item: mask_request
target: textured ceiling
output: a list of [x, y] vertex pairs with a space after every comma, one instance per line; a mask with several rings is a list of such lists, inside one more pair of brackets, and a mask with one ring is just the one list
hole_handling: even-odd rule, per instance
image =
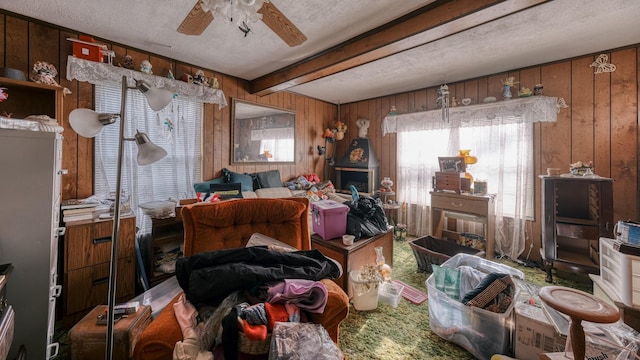
[[[115, 42], [245, 79], [252, 80], [311, 56], [428, 4], [433, 1], [404, 0], [271, 0], [309, 39], [301, 45], [293, 48], [288, 46], [261, 22], [251, 25], [251, 32], [246, 36], [234, 25], [221, 19], [215, 19], [201, 36], [180, 35], [176, 29], [195, 4], [195, 0], [112, 0], [107, 2], [95, 0], [72, 1], [68, 0], [0, 0], [0, 8]], [[334, 103], [344, 103], [437, 85], [445, 81], [452, 82], [629, 45], [640, 43], [640, 0], [555, 0], [534, 7], [383, 59], [294, 87], [288, 90]], [[513, 2], [526, 0], [507, 0]]]

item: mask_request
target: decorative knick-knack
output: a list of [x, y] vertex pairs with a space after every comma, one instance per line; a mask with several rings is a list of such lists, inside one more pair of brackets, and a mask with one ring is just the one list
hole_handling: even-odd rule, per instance
[[509, 85], [504, 85], [503, 96], [503, 100], [509, 100], [512, 98], [512, 94]]
[[392, 187], [394, 183], [393, 182], [389, 177], [384, 177], [382, 181], [381, 180], [381, 184], [385, 190], [386, 191], [392, 191], [391, 187]]
[[392, 269], [390, 265], [386, 264], [385, 258], [383, 254], [383, 246], [379, 246], [374, 248], [376, 253], [376, 265], [378, 269], [384, 280], [385, 281], [390, 281], [391, 277]]

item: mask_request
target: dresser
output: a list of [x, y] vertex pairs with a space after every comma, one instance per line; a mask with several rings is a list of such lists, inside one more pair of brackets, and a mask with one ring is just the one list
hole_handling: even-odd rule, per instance
[[[65, 223], [63, 263], [63, 292], [62, 296], [63, 326], [67, 329], [80, 320], [97, 305], [107, 304], [109, 281], [113, 220], [107, 219], [100, 219]], [[135, 296], [136, 271], [135, 239], [136, 229], [136, 216], [123, 216], [120, 221], [118, 251], [118, 262], [116, 286], [116, 297], [118, 302], [125, 302]]]
[[484, 236], [486, 243], [486, 259], [493, 259], [495, 252], [495, 209], [494, 196], [487, 195], [458, 194], [453, 192], [439, 191], [435, 192], [431, 192], [431, 230], [432, 236], [439, 238], [443, 238], [455, 241], [459, 239], [460, 234], [456, 231], [449, 230], [446, 226], [446, 219], [459, 219], [481, 223], [484, 227]]

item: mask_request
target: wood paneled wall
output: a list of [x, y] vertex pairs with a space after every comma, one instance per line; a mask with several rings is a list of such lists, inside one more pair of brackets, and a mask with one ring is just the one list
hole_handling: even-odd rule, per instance
[[[248, 94], [248, 81], [202, 68], [208, 78], [216, 76], [230, 106], [219, 109], [218, 105], [205, 104], [202, 137], [203, 154], [202, 179], [210, 179], [221, 175], [221, 169], [225, 167], [238, 172], [254, 172], [275, 169], [279, 169], [283, 180], [288, 180], [301, 174], [316, 173], [322, 176], [325, 159], [317, 154], [316, 146], [325, 144], [320, 135], [323, 129], [334, 122], [337, 112], [337, 105], [287, 92], [282, 92], [262, 97]], [[45, 61], [55, 66], [58, 71], [56, 79], [61, 85], [70, 89], [73, 93], [64, 97], [64, 118], [57, 121], [65, 127], [63, 150], [63, 168], [68, 169], [68, 174], [63, 176], [63, 199], [88, 197], [93, 194], [93, 140], [80, 137], [68, 126], [67, 115], [76, 108], [93, 108], [93, 86], [87, 83], [66, 80], [66, 68], [67, 58], [72, 52], [72, 43], [66, 38], [77, 38], [79, 33], [0, 10], [0, 66], [22, 70], [28, 78], [35, 61]], [[296, 144], [295, 165], [231, 165], [230, 144], [232, 98], [242, 99], [296, 111]], [[170, 69], [177, 78], [186, 73], [193, 75], [200, 67], [151, 54], [103, 39], [96, 39], [98, 43], [106, 44], [116, 55], [113, 64], [121, 63], [125, 55], [131, 55], [137, 65], [144, 59], [151, 61], [154, 74], [164, 76]]]
[[[614, 73], [595, 74], [591, 64], [600, 53], [449, 84], [450, 94], [458, 99], [469, 97], [475, 103], [487, 96], [501, 97], [501, 79], [512, 76], [529, 88], [542, 82], [545, 95], [563, 98], [570, 107], [560, 110], [557, 123], [539, 123], [535, 125], [535, 174], [544, 174], [549, 166], [567, 169], [571, 162], [593, 160], [596, 174], [614, 179], [614, 219], [639, 219], [638, 188], [638, 163], [640, 148], [638, 141], [640, 59], [638, 46], [605, 51], [617, 69]], [[88, 197], [93, 191], [93, 141], [78, 136], [68, 126], [66, 118], [71, 110], [80, 107], [93, 108], [93, 88], [90, 84], [66, 80], [66, 60], [72, 49], [67, 37], [78, 37], [79, 33], [9, 13], [0, 11], [0, 67], [18, 68], [29, 75], [33, 63], [40, 60], [53, 64], [58, 70], [57, 80], [73, 92], [65, 97], [65, 118], [58, 121], [64, 126], [63, 166], [70, 172], [63, 177], [63, 199]], [[247, 81], [203, 68], [207, 77], [217, 77], [230, 105], [233, 97], [289, 109], [296, 112], [296, 165], [230, 165], [231, 105], [221, 109], [212, 104], [205, 104], [203, 134], [203, 180], [219, 176], [224, 166], [240, 173], [279, 169], [284, 180], [306, 173], [316, 173], [322, 177], [326, 159], [317, 155], [316, 145], [325, 145], [320, 135], [323, 128], [333, 124], [337, 110], [333, 104], [283, 91], [264, 97], [249, 94]], [[382, 137], [381, 122], [393, 104], [400, 114], [435, 109], [436, 88], [427, 88], [414, 91], [341, 105], [340, 118], [350, 126], [344, 140], [328, 146], [328, 156], [343, 157], [350, 139], [357, 136], [356, 120], [363, 117], [370, 120], [369, 136], [380, 164], [380, 177], [396, 178], [396, 135], [392, 134]], [[178, 77], [185, 73], [194, 74], [200, 67], [147, 53], [98, 38], [116, 53], [114, 64], [120, 63], [125, 55], [133, 56], [136, 64], [145, 59], [151, 61], [155, 74], [166, 74], [169, 69]], [[536, 181], [536, 218], [528, 232], [527, 246], [533, 242], [532, 260], [539, 260], [540, 236], [540, 182]], [[334, 178], [330, 168], [326, 177]]]
[[[478, 78], [449, 84], [450, 94], [458, 99], [471, 98], [474, 104], [488, 96], [501, 97], [501, 80], [512, 75], [525, 86], [533, 89], [535, 84], [543, 84], [545, 95], [563, 98], [569, 107], [560, 110], [557, 123], [536, 123], [535, 128], [534, 162], [536, 176], [546, 174], [547, 167], [556, 167], [568, 171], [569, 164], [578, 161], [593, 161], [596, 175], [614, 178], [614, 221], [626, 219], [640, 220], [638, 198], [638, 166], [639, 154], [638, 131], [639, 112], [638, 103], [640, 95], [638, 91], [640, 74], [639, 46], [604, 52], [617, 68], [615, 72], [595, 74], [591, 65], [600, 53]], [[359, 118], [367, 118], [372, 122], [369, 131], [373, 146], [380, 163], [380, 177], [389, 176], [396, 179], [396, 134], [381, 136], [381, 122], [393, 104], [400, 114], [436, 109], [436, 87], [341, 105], [341, 118], [349, 124], [349, 134], [356, 134], [355, 121]], [[536, 217], [528, 231], [527, 247], [532, 243], [531, 259], [540, 261], [539, 250], [541, 241], [540, 200], [541, 182], [536, 180], [535, 193]], [[337, 153], [345, 153], [347, 143], [341, 142], [337, 144]]]

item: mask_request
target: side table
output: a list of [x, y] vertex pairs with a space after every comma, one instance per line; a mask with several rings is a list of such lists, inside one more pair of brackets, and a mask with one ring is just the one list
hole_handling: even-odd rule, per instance
[[352, 290], [349, 283], [349, 272], [353, 270], [360, 270], [363, 265], [370, 264], [375, 264], [376, 256], [375, 247], [382, 246], [386, 263], [393, 267], [393, 233], [391, 228], [384, 233], [368, 238], [364, 238], [357, 241], [351, 246], [345, 246], [340, 238], [328, 240], [324, 240], [318, 235], [314, 233], [311, 237], [311, 248], [317, 249], [325, 255], [339, 262], [343, 269], [343, 275], [339, 278], [334, 280], [348, 295], [351, 299], [352, 295]]
[[437, 238], [443, 238], [443, 231], [454, 236], [458, 235], [446, 230], [445, 223], [445, 217], [457, 217], [461, 219], [477, 222], [484, 224], [484, 229], [486, 245], [485, 251], [487, 259], [493, 259], [495, 252], [495, 212], [494, 197], [491, 195], [482, 195], [460, 194], [449, 192], [439, 191], [441, 192], [431, 192], [431, 235]]
[[375, 194], [381, 199], [382, 203], [382, 208], [384, 209], [389, 225], [394, 226], [402, 220], [398, 219], [398, 221], [394, 221], [393, 216], [393, 212], [398, 210], [401, 206], [390, 198], [397, 194], [393, 191], [382, 191], [378, 190]]

